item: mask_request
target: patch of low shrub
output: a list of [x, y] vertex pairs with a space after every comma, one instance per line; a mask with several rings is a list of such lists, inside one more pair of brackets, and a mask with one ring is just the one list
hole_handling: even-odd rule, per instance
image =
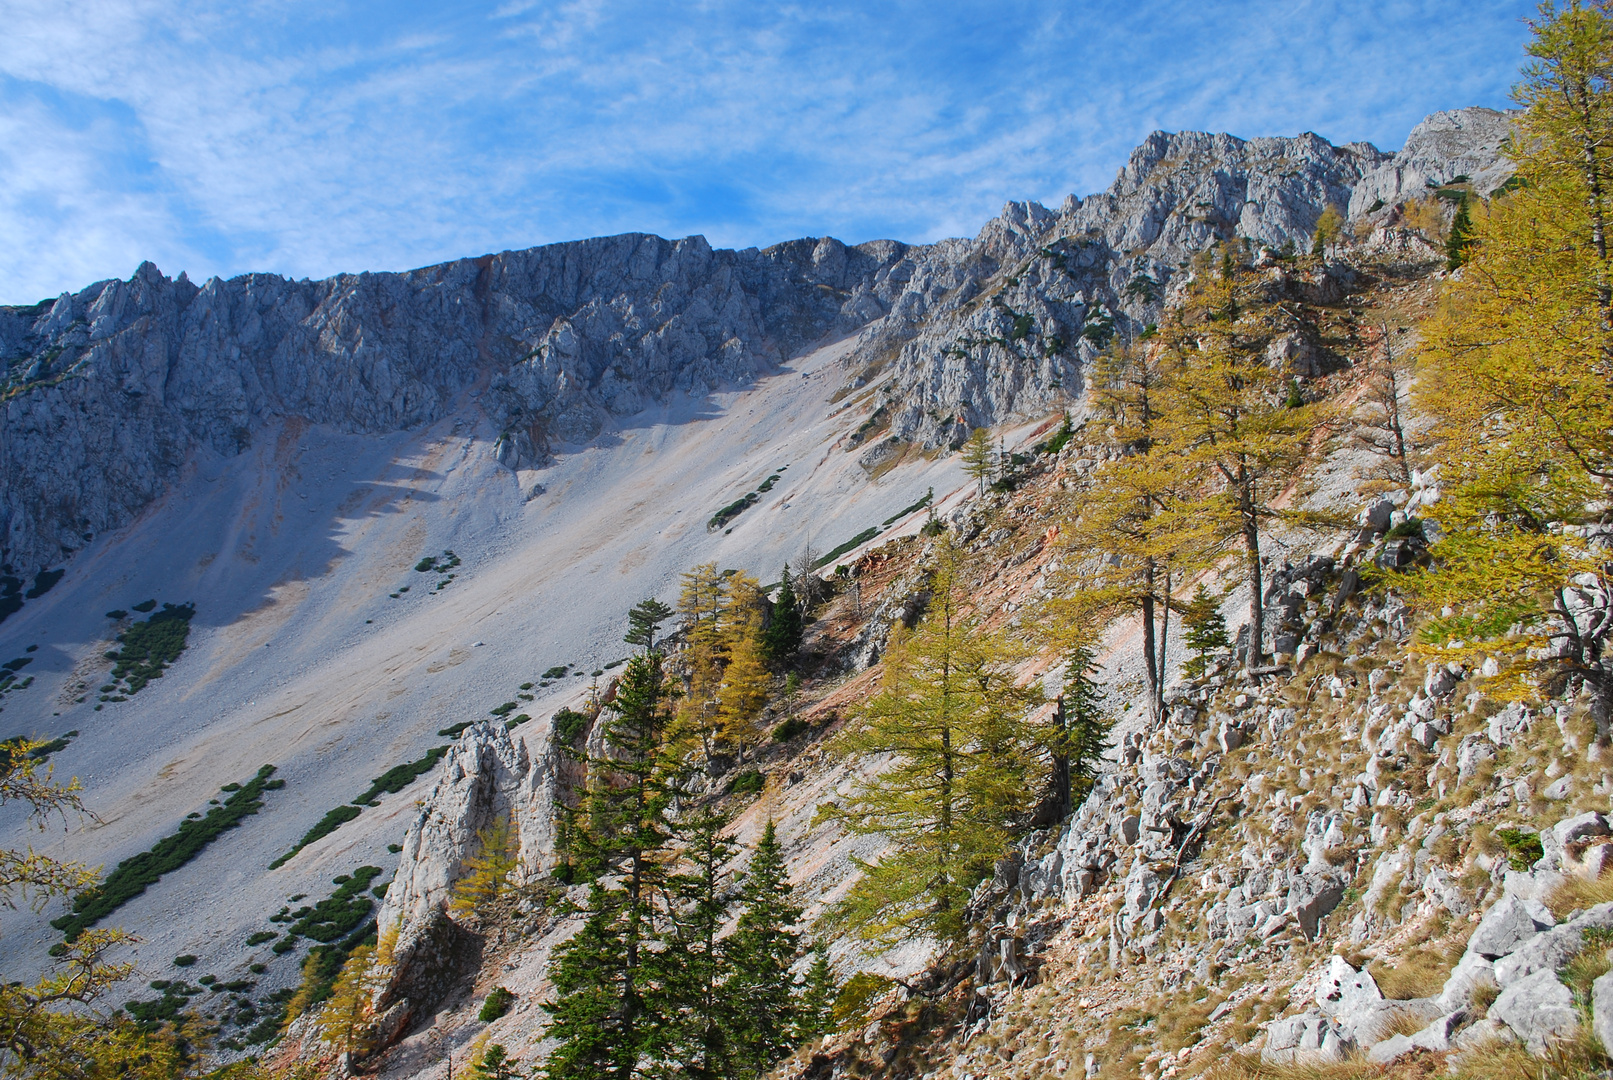
[[417, 778], [430, 770], [448, 750], [447, 745], [429, 749], [423, 757], [415, 761], [395, 766], [373, 780], [369, 789], [351, 802], [355, 805], [367, 805], [384, 793], [395, 794], [400, 792]]
[[515, 994], [506, 988], [500, 986], [494, 988], [487, 996], [478, 1014], [478, 1020], [483, 1023], [490, 1023], [505, 1015], [515, 999]]
[[283, 787], [285, 782], [271, 779], [276, 767], [272, 765], [266, 765], [220, 805], [210, 808], [203, 817], [183, 821], [176, 832], [160, 840], [149, 850], [122, 861], [97, 888], [89, 889], [74, 898], [72, 912], [51, 921], [51, 925], [64, 933], [65, 941], [74, 941], [83, 931], [142, 893], [165, 874], [175, 871], [197, 856], [216, 838], [262, 808], [265, 792]]
[[591, 720], [586, 714], [568, 708], [562, 708], [552, 718], [554, 737], [559, 742], [569, 744], [574, 743], [578, 736], [586, 730]]
[[[161, 677], [164, 671], [176, 661], [186, 648], [191, 621], [195, 613], [194, 604], [174, 605], [165, 603], [162, 610], [145, 620], [133, 624], [115, 639], [123, 646], [120, 650], [106, 654], [115, 663], [108, 680], [115, 687], [122, 683], [120, 693], [130, 695], [136, 694], [152, 680]], [[150, 607], [135, 605], [136, 611], [149, 611]]]
[[542, 674], [541, 679], [548, 680], [553, 680], [565, 677], [570, 667], [566, 663], [549, 668]]
[[933, 487], [923, 498], [886, 519], [883, 523], [883, 527], [888, 527], [908, 515], [929, 506], [933, 499]]
[[1513, 870], [1526, 871], [1544, 855], [1543, 846], [1538, 834], [1512, 828], [1497, 829], [1495, 834], [1507, 848], [1509, 864]]
[[786, 743], [811, 730], [813, 725], [798, 717], [793, 716], [788, 718], [776, 727], [772, 734], [772, 740], [777, 743]]
[[728, 784], [727, 792], [737, 794], [753, 794], [761, 792], [765, 787], [765, 776], [760, 771], [752, 769], [741, 772]]
[[285, 864], [304, 848], [338, 829], [341, 825], [358, 817], [362, 811], [358, 807], [348, 804], [342, 804], [329, 811], [288, 851], [269, 864], [269, 870], [277, 869]]
[[874, 538], [881, 530], [877, 527], [870, 527], [832, 550], [817, 560], [814, 564], [814, 569], [819, 569], [831, 563], [834, 559], [847, 552]]

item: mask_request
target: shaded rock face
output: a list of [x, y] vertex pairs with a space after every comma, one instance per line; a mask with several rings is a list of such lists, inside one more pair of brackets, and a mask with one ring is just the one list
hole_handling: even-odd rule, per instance
[[544, 874], [554, 857], [558, 763], [552, 750], [532, 760], [524, 744], [514, 741], [502, 723], [490, 720], [466, 729], [444, 760], [442, 771], [405, 836], [398, 870], [377, 918], [381, 933], [397, 932], [392, 971], [377, 1003], [386, 1029], [397, 1034], [444, 1001], [463, 977], [475, 971], [481, 959], [481, 938], [455, 921], [448, 912], [454, 885], [466, 873], [466, 861], [480, 853], [488, 830], [507, 821], [518, 856], [515, 876], [522, 882]]
[[52, 565], [102, 531], [124, 524], [173, 480], [189, 453], [203, 446], [224, 456], [239, 453], [266, 419], [290, 415], [358, 434], [392, 431], [440, 419], [457, 395], [485, 376], [491, 385], [482, 403], [500, 436], [497, 453], [511, 467], [543, 463], [552, 442], [590, 439], [610, 414], [633, 414], [676, 389], [702, 394], [722, 384], [742, 383], [828, 333], [849, 331], [883, 311], [852, 290], [906, 250], [893, 242], [850, 249], [833, 240], [799, 241], [762, 251], [714, 251], [699, 237], [674, 242], [643, 235], [624, 235], [468, 259], [405, 273], [345, 275], [314, 283], [258, 274], [196, 286], [183, 275], [172, 281], [146, 262], [129, 281], [103, 282], [39, 306], [0, 308], [0, 356], [7, 364], [0, 427], [0, 560], [23, 570]]
[[125, 524], [169, 485], [192, 453], [239, 454], [265, 422], [290, 415], [351, 433], [387, 432], [436, 421], [471, 387], [486, 386], [478, 401], [497, 435], [492, 453], [511, 469], [544, 465], [555, 449], [588, 441], [615, 417], [632, 415], [678, 391], [696, 395], [747, 382], [829, 336], [861, 332], [850, 367], [892, 371], [885, 413], [889, 436], [931, 447], [958, 443], [972, 427], [1061, 408], [1082, 393], [1084, 365], [1116, 334], [1134, 334], [1158, 317], [1168, 281], [1187, 259], [1216, 241], [1242, 236], [1262, 245], [1305, 244], [1324, 206], [1350, 202], [1366, 176], [1377, 176], [1375, 191], [1398, 191], [1430, 174], [1482, 173], [1494, 165], [1496, 125], [1468, 110], [1425, 120], [1397, 158], [1398, 180], [1386, 180], [1390, 158], [1365, 143], [1336, 147], [1313, 135], [1246, 141], [1225, 135], [1156, 133], [1143, 142], [1108, 191], [1052, 211], [1036, 203], [1011, 203], [975, 237], [916, 247], [884, 240], [849, 247], [831, 238], [807, 238], [760, 250], [714, 250], [699, 236], [676, 241], [632, 233], [461, 260], [403, 273], [361, 273], [308, 282], [257, 274], [196, 285], [143, 264], [129, 281], [109, 281], [29, 307], [0, 307], [0, 561], [22, 574], [56, 564], [101, 532]]

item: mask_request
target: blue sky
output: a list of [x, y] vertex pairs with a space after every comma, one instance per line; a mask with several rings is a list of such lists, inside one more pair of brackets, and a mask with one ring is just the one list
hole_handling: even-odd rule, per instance
[[1365, 139], [1392, 149], [1427, 112], [1473, 104], [1506, 107], [1526, 39], [1530, 2], [1308, 2], [1304, 0], [1069, 2], [620, 2], [272, 0], [2, 0], [0, 25], [0, 303], [25, 303], [131, 271], [143, 258], [196, 279], [261, 270], [314, 278], [342, 271], [407, 268], [467, 255], [626, 230], [705, 235], [717, 246], [763, 245], [807, 234], [920, 241], [973, 233], [1010, 198], [1057, 202], [1106, 187], [1133, 145], [1154, 128], [1223, 130], [1245, 137], [1314, 131], [1337, 142]]

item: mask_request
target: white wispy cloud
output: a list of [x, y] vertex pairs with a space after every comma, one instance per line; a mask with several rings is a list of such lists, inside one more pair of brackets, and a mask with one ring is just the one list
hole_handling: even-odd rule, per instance
[[451, 5], [353, 0], [345, 4], [115, 0], [11, 0], [0, 44], [0, 245], [0, 302], [25, 302], [130, 270], [142, 257], [197, 277], [265, 269], [299, 276], [414, 266], [461, 255], [616, 231], [703, 232], [716, 244], [765, 244], [801, 235], [922, 240], [974, 232], [1007, 198], [1059, 199], [1105, 187], [1133, 145], [1153, 127], [1223, 129], [1244, 136], [1313, 130], [1337, 141], [1368, 139], [1391, 147], [1428, 111], [1471, 104], [1503, 105], [1521, 53], [1528, 0], [1473, 0], [1455, 20], [1445, 4], [1252, 1], [1213, 5], [1175, 0], [1093, 3], [763, 4], [708, 0], [679, 5], [592, 0]]

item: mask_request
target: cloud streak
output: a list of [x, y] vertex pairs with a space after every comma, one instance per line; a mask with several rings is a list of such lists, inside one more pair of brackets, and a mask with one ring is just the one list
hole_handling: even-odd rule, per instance
[[0, 245], [0, 302], [29, 302], [106, 276], [126, 276], [142, 257], [195, 278], [264, 269], [299, 276], [415, 266], [462, 255], [613, 232], [703, 233], [717, 245], [762, 245], [802, 235], [925, 240], [974, 232], [1008, 197], [1056, 201], [1105, 187], [1132, 147], [1153, 128], [1226, 130], [1245, 136], [1315, 131], [1335, 141], [1367, 139], [1392, 148], [1426, 112], [1475, 104], [1503, 107], [1521, 55], [1530, 3], [1475, 0], [1454, 20], [1445, 6], [1411, 1], [1372, 5], [1264, 0], [1218, 5], [1161, 0], [1124, 3], [747, 3], [712, 0], [673, 5], [596, 0], [448, 5], [372, 0], [337, 3], [148, 3], [143, 0], [14, 0], [0, 45]]

